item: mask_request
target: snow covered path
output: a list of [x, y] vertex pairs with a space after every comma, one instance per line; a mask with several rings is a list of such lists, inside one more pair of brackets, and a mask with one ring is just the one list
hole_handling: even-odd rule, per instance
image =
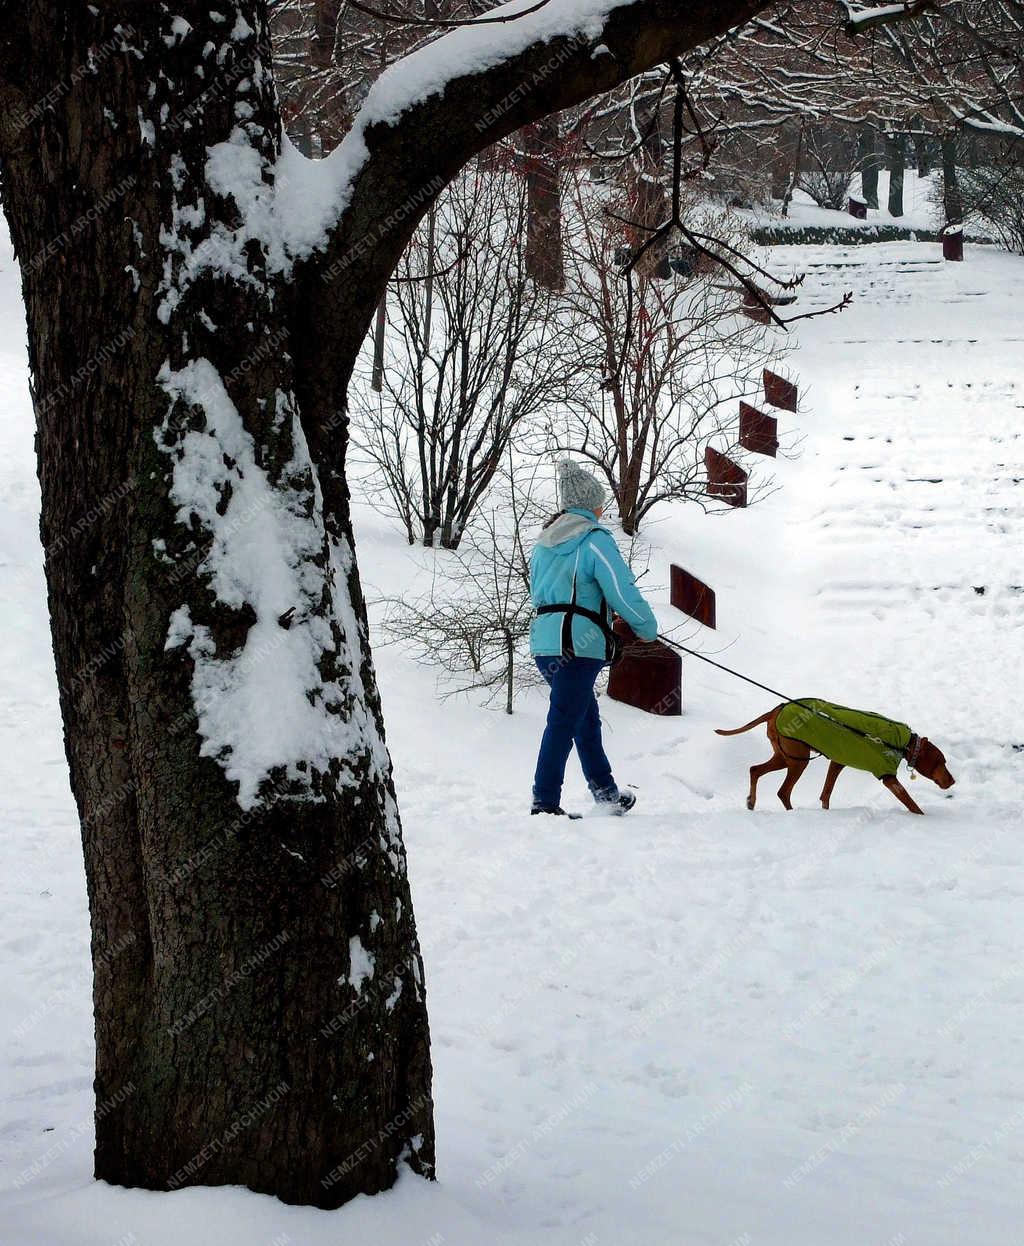
[[[797, 458], [776, 464], [777, 491], [751, 511], [713, 518], [675, 510], [653, 526], [653, 585], [667, 585], [666, 563], [679, 560], [718, 590], [719, 631], [683, 626], [678, 635], [793, 695], [818, 695], [903, 717], [944, 747], [958, 783], [948, 796], [921, 780], [913, 791], [929, 816], [915, 820], [867, 776], [843, 774], [827, 815], [816, 806], [824, 766], [810, 767], [785, 814], [765, 779], [756, 813], [743, 809], [747, 766], [768, 755], [762, 732], [723, 741], [710, 728], [740, 724], [769, 706], [764, 695], [694, 661], [684, 670], [686, 715], [664, 721], [606, 702], [609, 749], [620, 781], [637, 784], [640, 806], [628, 819], [539, 824], [524, 812], [544, 700], [527, 696], [514, 717], [434, 697], [434, 676], [387, 648], [377, 653], [425, 955], [434, 1042], [440, 1180], [434, 1187], [405, 1177], [395, 1192], [327, 1215], [236, 1191], [185, 1190], [169, 1196], [110, 1190], [90, 1182], [90, 1029], [85, 891], [62, 757], [39, 571], [30, 421], [19, 342], [0, 355], [0, 561], [6, 624], [0, 631], [0, 731], [2, 738], [5, 1053], [0, 1092], [0, 1221], [12, 1246], [378, 1242], [384, 1245], [905, 1246], [1001, 1246], [1017, 1239], [1024, 1193], [1024, 1082], [1015, 1053], [1024, 1000], [1024, 850], [1019, 831], [1024, 737], [1019, 710], [1024, 570], [1020, 567], [1024, 321], [1017, 303], [1024, 261], [970, 247], [964, 266], [933, 264], [934, 246], [893, 244], [861, 248], [778, 248], [773, 262], [808, 269], [800, 310], [852, 287], [858, 299], [846, 314], [804, 324], [791, 366], [805, 393], [805, 412], [779, 421]], [[360, 516], [359, 558], [371, 595], [405, 588], [423, 560], [368, 510]], [[676, 626], [664, 587], [656, 591], [662, 622]], [[583, 785], [575, 774], [566, 801], [583, 807]], [[0, 286], [13, 324], [6, 263]]]

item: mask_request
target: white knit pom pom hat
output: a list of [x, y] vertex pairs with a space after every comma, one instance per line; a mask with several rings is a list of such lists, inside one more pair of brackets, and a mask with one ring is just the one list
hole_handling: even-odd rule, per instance
[[594, 512], [603, 507], [607, 498], [607, 490], [595, 476], [581, 468], [570, 459], [564, 459], [558, 463], [559, 496], [562, 509], [577, 507]]

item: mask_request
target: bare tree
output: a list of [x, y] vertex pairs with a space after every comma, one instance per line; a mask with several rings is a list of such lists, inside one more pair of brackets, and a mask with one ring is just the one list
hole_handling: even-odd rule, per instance
[[915, 114], [935, 121], [941, 133], [954, 126], [982, 135], [994, 135], [1008, 141], [1024, 140], [1024, 59], [1020, 53], [1024, 39], [1024, 6], [1017, 0], [944, 0], [940, 3], [916, 4], [913, 23], [883, 23], [878, 30], [878, 43], [885, 46], [887, 56], [898, 61], [907, 90], [905, 116]]
[[379, 396], [364, 384], [367, 369], [360, 369], [353, 395], [356, 442], [373, 464], [410, 541], [454, 549], [500, 467], [519, 426], [563, 398], [572, 381], [571, 331], [552, 294], [527, 276], [524, 241], [528, 211], [524, 180], [506, 167], [464, 170], [440, 199], [435, 221], [417, 231], [389, 291], [387, 306], [392, 332], [384, 334]]
[[[275, 72], [281, 97], [282, 122], [286, 133], [304, 155], [311, 158], [327, 153], [337, 145], [350, 125], [355, 103], [356, 85], [337, 62], [333, 26], [340, 3], [326, 4], [321, 0], [267, 0], [274, 54]], [[360, 41], [361, 49], [368, 50], [372, 43], [365, 35]]]
[[[702, 453], [712, 438], [734, 451], [739, 400], [757, 391], [763, 367], [778, 353], [769, 329], [742, 314], [743, 292], [722, 270], [683, 245], [673, 260], [677, 269], [669, 281], [636, 272], [628, 281], [622, 271], [623, 227], [607, 210], [604, 195], [578, 178], [573, 181], [573, 218], [567, 255], [568, 283], [565, 297], [575, 319], [574, 348], [581, 377], [587, 381], [569, 403], [547, 420], [548, 447], [586, 457], [605, 478], [616, 501], [624, 532], [634, 534], [653, 507], [666, 500], [689, 499], [709, 505]], [[689, 213], [690, 226], [702, 236], [713, 234], [738, 247], [743, 240], [724, 214], [696, 207]]]
[[383, 5], [379, 11], [342, 0], [267, 0], [276, 76], [281, 98], [282, 122], [291, 139], [307, 157], [327, 155], [341, 142], [369, 88], [385, 67], [437, 36], [433, 20], [470, 18], [484, 7], [475, 0], [406, 0], [403, 6], [405, 21], [388, 20], [394, 15]]
[[[1000, 136], [1007, 141], [1024, 137], [1024, 81], [1020, 51], [1024, 34], [1024, 10], [1016, 0], [947, 0], [886, 6], [818, 0], [779, 0], [740, 29], [692, 50], [683, 60], [692, 95], [708, 123], [714, 120], [718, 144], [712, 184], [726, 192], [735, 187], [746, 201], [761, 199], [770, 173], [775, 197], [784, 201], [793, 176], [804, 171], [805, 150], [794, 138], [806, 128], [842, 124], [897, 135], [908, 132], [939, 137], [962, 130]], [[664, 74], [656, 69], [617, 94], [619, 110], [632, 108], [632, 100], [655, 98]], [[862, 150], [863, 189], [870, 206], [878, 207], [875, 180], [878, 162], [873, 145]], [[595, 113], [607, 125], [616, 125], [614, 107], [608, 103]], [[836, 28], [837, 7], [848, 17], [844, 29]]]

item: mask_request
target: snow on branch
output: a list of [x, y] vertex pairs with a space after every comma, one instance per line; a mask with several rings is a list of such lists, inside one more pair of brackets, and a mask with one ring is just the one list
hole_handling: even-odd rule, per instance
[[[305, 161], [287, 149], [278, 170], [281, 199], [278, 219], [286, 234], [284, 247], [292, 256], [304, 256], [323, 247], [372, 165], [383, 175], [392, 204], [399, 180], [409, 192], [426, 183], [439, 165], [445, 170], [444, 182], [467, 158], [521, 126], [608, 89], [666, 59], [679, 49], [695, 46], [734, 25], [745, 22], [768, 5], [768, 0], [735, 0], [682, 15], [675, 0], [529, 0], [508, 0], [396, 61], [372, 84], [344, 140], [324, 161]], [[374, 184], [371, 197], [378, 201], [381, 188]]]
[[[567, 40], [562, 60], [599, 37], [610, 12], [631, 0], [550, 0], [541, 7], [530, 0], [512, 0], [487, 12], [488, 21], [464, 24], [391, 64], [372, 84], [347, 136], [324, 161], [306, 161], [287, 146], [278, 170], [281, 204], [278, 220], [290, 235], [285, 244], [291, 254], [304, 255], [320, 246], [351, 198], [353, 184], [369, 159], [368, 132], [377, 127], [400, 128], [417, 106], [442, 97], [453, 80], [488, 73], [534, 46]], [[481, 99], [480, 119], [487, 118], [486, 100]]]
[[846, 33], [852, 37], [877, 27], [913, 19], [926, 10], [937, 8], [935, 0], [906, 0], [906, 2], [872, 7], [866, 7], [841, 0], [847, 14]]
[[968, 114], [953, 107], [953, 114], [965, 127], [996, 135], [1008, 139], [1019, 140], [1024, 139], [1024, 128], [989, 116], [984, 117]]

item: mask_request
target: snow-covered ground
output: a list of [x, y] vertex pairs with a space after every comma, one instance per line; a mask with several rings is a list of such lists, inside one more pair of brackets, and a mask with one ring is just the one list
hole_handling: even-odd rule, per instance
[[[895, 218], [888, 210], [889, 170], [880, 169], [878, 179], [878, 208], [868, 208], [865, 219], [852, 218], [845, 208], [838, 210], [818, 206], [803, 189], [795, 189], [786, 219], [777, 215], [778, 205], [769, 213], [762, 209], [739, 214], [777, 231], [798, 230], [810, 226], [826, 226], [844, 230], [871, 230], [879, 226], [919, 231], [937, 231], [945, 222], [941, 207], [941, 173], [933, 172], [921, 177], [913, 167], [905, 170], [903, 196], [903, 214]], [[988, 237], [981, 224], [972, 221], [967, 233]], [[860, 180], [858, 174], [853, 180], [851, 191], [861, 193]]]
[[[605, 701], [608, 744], [620, 782], [635, 783], [640, 804], [628, 818], [544, 823], [525, 814], [544, 698], [527, 694], [512, 719], [467, 701], [437, 701], [434, 673], [383, 647], [378, 662], [426, 963], [434, 1047], [439, 1183], [404, 1177], [394, 1192], [323, 1214], [238, 1190], [120, 1191], [91, 1181], [91, 1030], [85, 886], [63, 756], [45, 612], [21, 315], [8, 251], [0, 254], [0, 583], [0, 781], [4, 1061], [0, 1089], [0, 1238], [14, 1246], [252, 1246], [296, 1244], [638, 1246], [1003, 1246], [1019, 1239], [1024, 1186], [1024, 1082], [1016, 1057], [1024, 997], [1024, 895], [1022, 686], [1024, 320], [1019, 299], [1024, 260], [970, 246], [964, 265], [943, 265], [933, 244], [890, 244], [852, 249], [779, 247], [773, 262], [809, 272], [797, 311], [856, 293], [848, 312], [802, 324], [790, 368], [801, 384], [803, 411], [779, 417], [788, 456], [774, 464], [777, 490], [751, 510], [713, 517], [680, 508], [655, 516], [650, 590], [665, 626], [681, 625], [667, 602], [667, 563], [678, 560], [718, 590], [718, 632], [683, 622], [678, 637], [794, 696], [815, 695], [904, 718], [944, 748], [958, 785], [947, 794], [920, 780], [912, 789], [928, 816], [913, 819], [870, 777], [843, 773], [828, 814], [816, 807], [824, 764], [814, 763], [784, 813], [767, 777], [756, 813], [744, 810], [747, 766], [769, 754], [762, 731], [724, 741], [711, 728], [742, 724], [773, 700], [694, 660], [685, 664], [685, 716], [663, 720]], [[358, 507], [358, 555], [370, 596], [395, 595], [422, 575], [423, 556], [367, 507]], [[585, 789], [574, 771], [565, 798], [582, 809]]]

